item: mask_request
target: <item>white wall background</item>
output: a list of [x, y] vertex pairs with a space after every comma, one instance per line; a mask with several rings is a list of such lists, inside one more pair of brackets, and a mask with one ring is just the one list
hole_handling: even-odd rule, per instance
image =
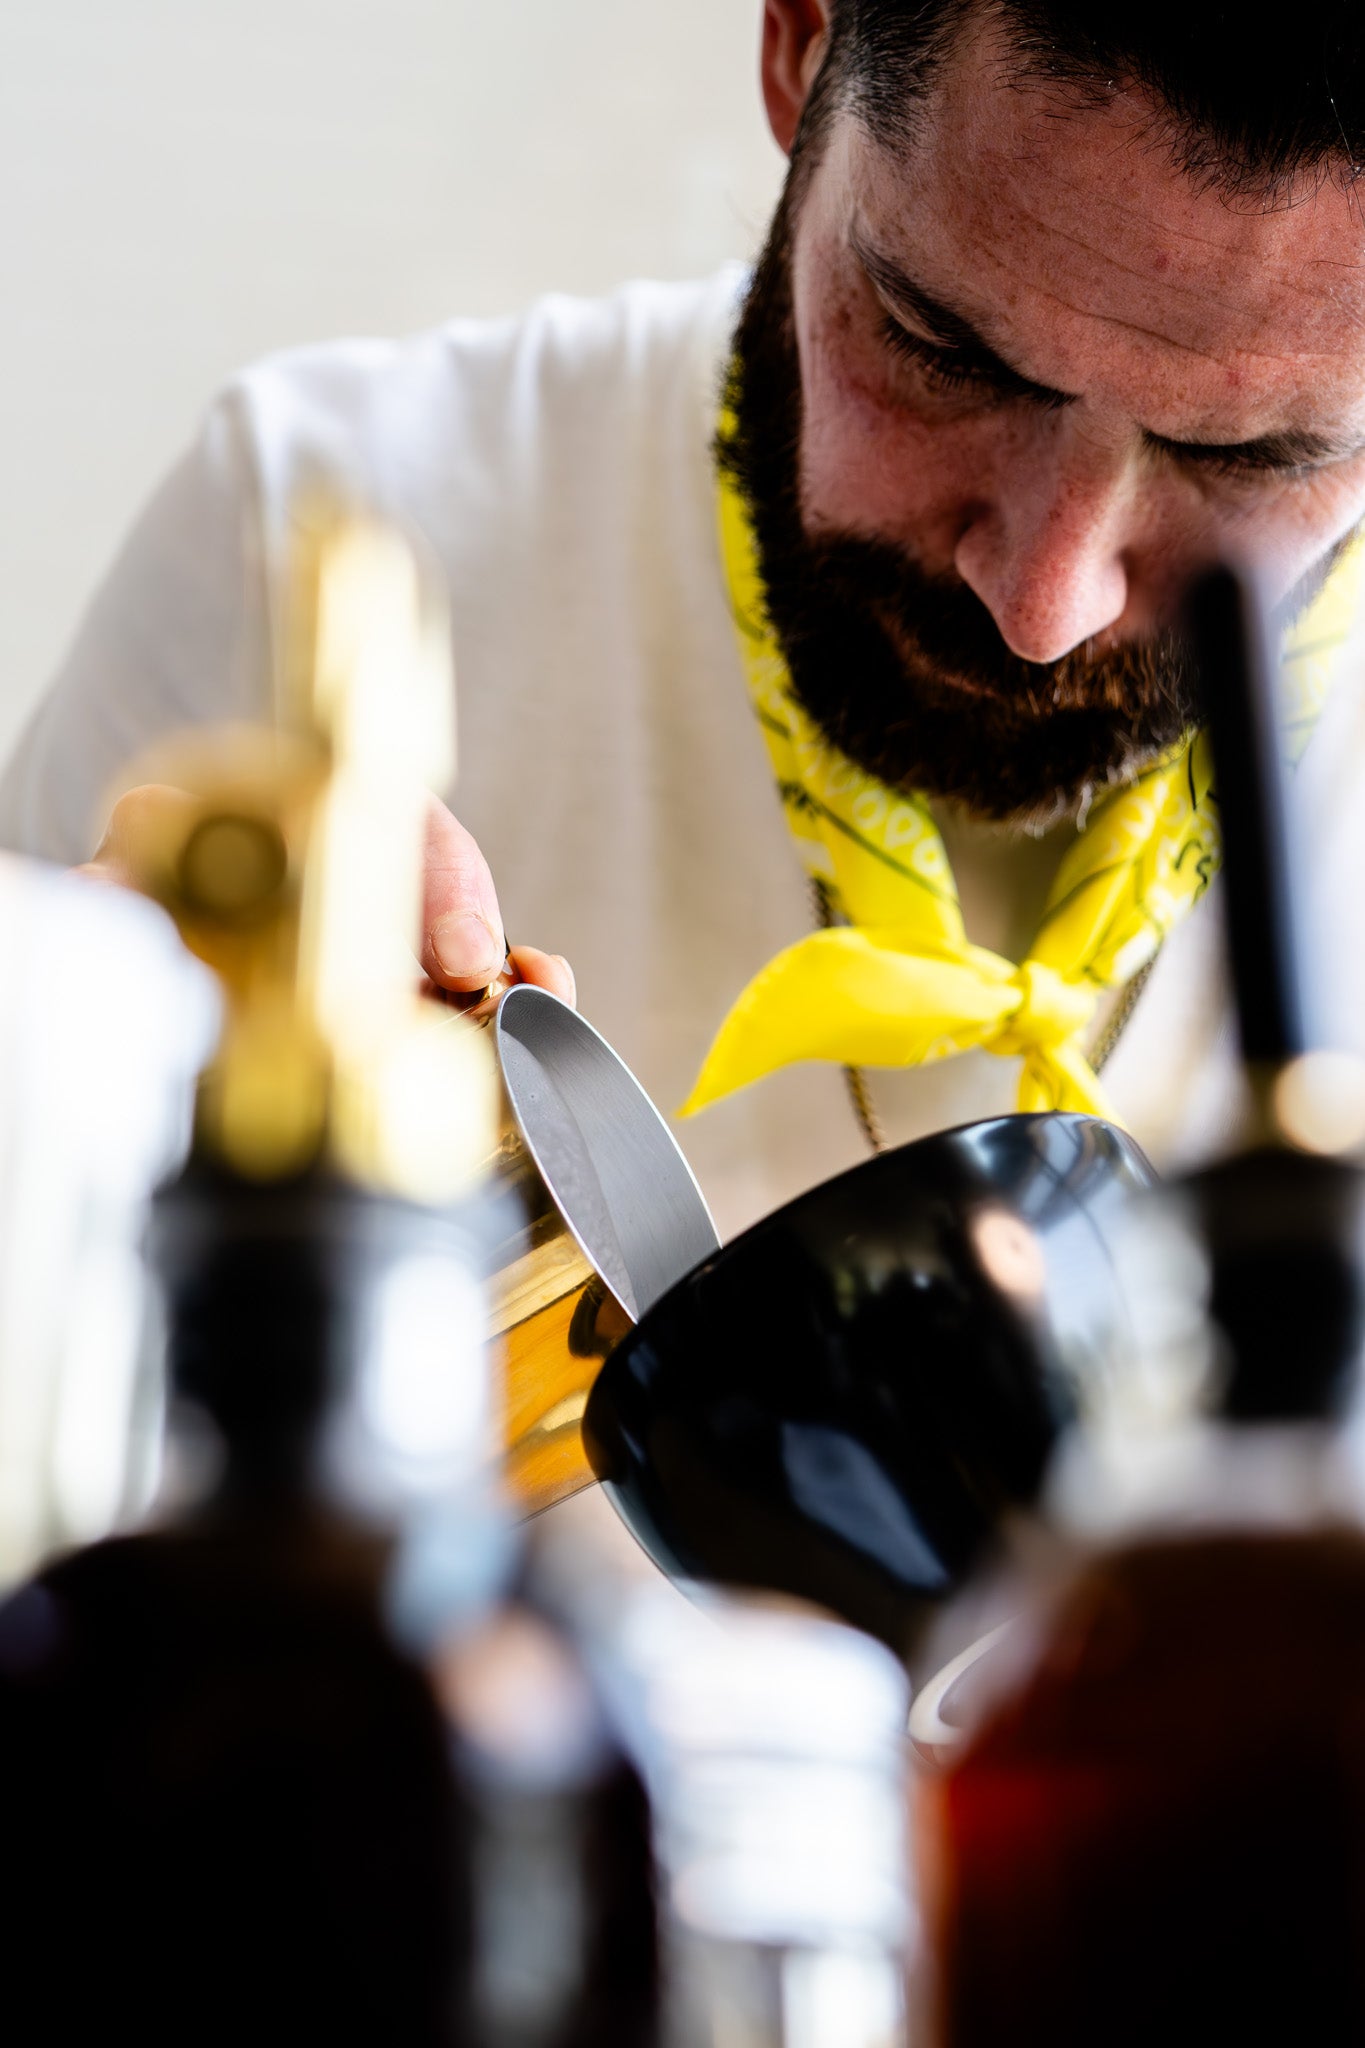
[[755, 251], [782, 169], [763, 123], [755, 78], [759, 0], [245, 0], [0, 0], [0, 755], [56, 664], [84, 601], [141, 499], [190, 433], [210, 392], [236, 365], [269, 349], [343, 333], [400, 333], [460, 312], [508, 311], [548, 287], [595, 291], [632, 275], [683, 277]]

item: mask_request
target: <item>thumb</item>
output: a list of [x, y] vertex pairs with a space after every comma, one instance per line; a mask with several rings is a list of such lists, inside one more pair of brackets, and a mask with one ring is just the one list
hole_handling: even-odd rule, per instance
[[421, 966], [436, 984], [458, 991], [485, 986], [495, 978], [504, 963], [506, 945], [501, 915], [491, 873], [473, 837], [434, 796], [427, 812], [424, 863], [424, 897]]

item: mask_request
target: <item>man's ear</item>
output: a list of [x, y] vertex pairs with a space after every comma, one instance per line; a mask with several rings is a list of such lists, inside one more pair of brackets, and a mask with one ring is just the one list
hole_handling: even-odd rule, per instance
[[765, 0], [761, 62], [762, 89], [770, 128], [783, 153], [789, 155], [805, 102], [826, 52], [829, 28], [829, 0]]

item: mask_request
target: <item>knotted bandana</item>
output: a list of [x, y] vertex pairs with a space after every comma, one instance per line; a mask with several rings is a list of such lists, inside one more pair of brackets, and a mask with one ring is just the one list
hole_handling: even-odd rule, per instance
[[[1023, 1060], [1017, 1108], [1076, 1110], [1116, 1120], [1081, 1045], [1104, 991], [1121, 987], [1145, 966], [1207, 887], [1221, 860], [1207, 739], [1196, 732], [1129, 783], [1099, 798], [1058, 869], [1032, 950], [1021, 965], [968, 941], [946, 852], [926, 799], [892, 790], [856, 766], [825, 740], [794, 698], [786, 662], [767, 619], [755, 540], [741, 493], [723, 471], [719, 478], [719, 531], [728, 592], [752, 703], [765, 736], [788, 824], [805, 867], [844, 923], [809, 934], [777, 955], [743, 990], [721, 1026], [682, 1114], [692, 1112], [783, 1065], [812, 1058], [856, 1066], [900, 1067], [929, 1063], [975, 1047]], [[1335, 656], [1355, 619], [1365, 548], [1357, 542], [1339, 563], [1283, 644], [1287, 748], [1293, 760], [1302, 752], [1328, 688]]]

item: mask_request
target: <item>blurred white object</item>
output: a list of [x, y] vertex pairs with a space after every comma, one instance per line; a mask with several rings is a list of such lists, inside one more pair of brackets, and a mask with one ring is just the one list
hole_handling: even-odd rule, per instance
[[895, 2048], [905, 2033], [904, 1978], [914, 1930], [909, 1881], [906, 1726], [910, 1690], [903, 1669], [883, 1646], [811, 1608], [749, 1596], [717, 1595], [691, 1616], [643, 1597], [622, 1630], [619, 1652], [641, 1688], [644, 1754], [657, 1813], [667, 1992], [664, 2034], [669, 2048]]
[[0, 855], [0, 1361], [0, 1589], [29, 1572], [56, 1548], [97, 1538], [142, 1507], [155, 1476], [160, 1394], [147, 1343], [147, 1292], [140, 1251], [148, 1195], [185, 1147], [192, 1083], [216, 1031], [217, 1005], [209, 977], [184, 950], [163, 913], [122, 889]]

